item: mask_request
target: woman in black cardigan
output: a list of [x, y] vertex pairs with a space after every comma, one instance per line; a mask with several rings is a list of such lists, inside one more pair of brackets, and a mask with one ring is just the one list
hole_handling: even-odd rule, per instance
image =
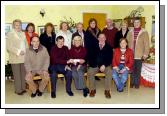
[[[101, 32], [101, 31], [97, 26], [97, 20], [93, 18], [92, 17], [89, 21], [89, 25], [86, 31], [85, 36], [85, 47], [87, 51], [87, 62], [90, 67], [96, 67], [96, 63], [95, 59], [96, 59], [97, 52], [96, 45], [97, 47], [99, 43], [98, 38], [98, 37]], [[94, 79], [99, 80], [101, 80], [97, 77]]]
[[117, 32], [115, 36], [115, 46], [113, 47], [118, 48], [119, 46], [119, 42], [121, 38], [126, 38], [127, 35], [129, 31], [128, 26], [128, 24], [126, 20], [123, 20], [121, 23], [121, 27], [120, 31]]
[[40, 36], [40, 43], [47, 48], [47, 50], [50, 56], [50, 54], [51, 49], [54, 45], [55, 47], [55, 40], [56, 36], [54, 27], [52, 23], [47, 23], [44, 28], [44, 34], [43, 32]]

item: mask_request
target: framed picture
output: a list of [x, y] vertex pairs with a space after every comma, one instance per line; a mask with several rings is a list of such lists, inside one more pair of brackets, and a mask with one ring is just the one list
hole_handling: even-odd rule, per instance
[[119, 31], [121, 27], [121, 25], [122, 19], [113, 19], [113, 24]]
[[40, 36], [44, 31], [44, 26], [38, 26], [38, 35]]
[[12, 30], [12, 23], [6, 23], [5, 26], [5, 35]]
[[27, 22], [22, 22], [22, 26], [21, 26], [23, 31], [25, 31], [28, 24]]

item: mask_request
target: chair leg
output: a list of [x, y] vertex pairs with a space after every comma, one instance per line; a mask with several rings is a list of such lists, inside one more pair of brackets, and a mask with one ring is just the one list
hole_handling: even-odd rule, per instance
[[47, 86], [48, 92], [51, 93], [51, 81], [49, 79]]
[[128, 74], [128, 87], [127, 85], [128, 89], [128, 95], [130, 92], [130, 74]]

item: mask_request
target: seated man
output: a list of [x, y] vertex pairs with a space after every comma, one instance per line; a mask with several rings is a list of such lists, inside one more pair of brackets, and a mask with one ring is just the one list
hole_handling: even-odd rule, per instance
[[[26, 75], [25, 79], [28, 84], [30, 89], [32, 92], [31, 97], [35, 97], [37, 93], [38, 96], [42, 96], [42, 94], [45, 88], [48, 83], [49, 79], [48, 69], [50, 61], [48, 53], [45, 47], [40, 44], [39, 39], [38, 37], [33, 37], [31, 41], [31, 46], [26, 51], [25, 59], [25, 63], [24, 63], [26, 71]], [[33, 80], [33, 76], [36, 76], [34, 75], [39, 75], [42, 79], [39, 84], [39, 89], [37, 89], [36, 85]]]
[[111, 98], [110, 91], [111, 75], [112, 71], [111, 73], [111, 65], [113, 52], [111, 47], [105, 42], [106, 40], [106, 38], [104, 34], [102, 33], [100, 34], [99, 34], [98, 38], [99, 42], [95, 48], [92, 52], [94, 52], [94, 56], [88, 58], [89, 67], [88, 70], [88, 76], [90, 84], [90, 90], [89, 88], [90, 92], [90, 97], [94, 97], [96, 93], [95, 83], [95, 79], [94, 77], [99, 71], [105, 73], [105, 91], [104, 93], [106, 98]]
[[58, 36], [56, 39], [56, 45], [53, 47], [52, 47], [50, 55], [51, 63], [51, 69], [50, 67], [51, 73], [51, 96], [52, 98], [56, 98], [56, 87], [57, 77], [58, 73], [60, 73], [64, 75], [65, 76], [66, 84], [66, 91], [69, 96], [73, 96], [73, 92], [71, 90], [72, 75], [72, 71], [71, 70], [68, 66], [67, 64], [71, 63], [67, 60], [69, 60], [69, 51], [67, 46], [64, 46], [64, 40], [63, 36]]

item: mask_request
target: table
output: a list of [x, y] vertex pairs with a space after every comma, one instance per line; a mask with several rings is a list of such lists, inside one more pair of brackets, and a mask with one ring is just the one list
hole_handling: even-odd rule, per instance
[[140, 85], [142, 85], [146, 87], [150, 87], [155, 88], [155, 64], [143, 63], [142, 62], [141, 76], [140, 81]]

